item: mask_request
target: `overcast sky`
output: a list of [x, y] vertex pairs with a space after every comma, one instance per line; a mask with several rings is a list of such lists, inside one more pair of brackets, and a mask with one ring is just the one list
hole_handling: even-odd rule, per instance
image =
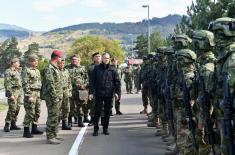
[[150, 8], [150, 18], [155, 17], [163, 17], [169, 14], [179, 14], [181, 15], [186, 14], [187, 6], [190, 5], [192, 0], [1, 0], [0, 11], [0, 23], [12, 24], [36, 31], [46, 31], [61, 27], [83, 23], [96, 22], [114, 22], [118, 23], [123, 22], [133, 22], [140, 21], [145, 18], [147, 18], [147, 9], [141, 6], [145, 4], [149, 4]]

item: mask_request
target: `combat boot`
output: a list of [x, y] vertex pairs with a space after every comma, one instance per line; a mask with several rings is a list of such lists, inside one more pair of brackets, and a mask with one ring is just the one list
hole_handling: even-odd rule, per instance
[[94, 125], [93, 120], [94, 122], [94, 117], [91, 117], [90, 124], [89, 122], [88, 126], [93, 126]]
[[78, 117], [74, 116], [74, 124], [78, 124]]
[[55, 144], [53, 145], [59, 144], [62, 142], [56, 139], [57, 138], [53, 138], [51, 139], [47, 139], [46, 143], [49, 144]]
[[71, 127], [72, 127], [72, 117], [68, 117], [68, 126]]
[[177, 155], [179, 153], [179, 149], [178, 151], [177, 147], [175, 147], [174, 150], [170, 151], [168, 151], [164, 154], [167, 155]]
[[15, 121], [12, 121], [11, 124], [10, 130], [21, 130], [21, 128], [17, 126]]
[[84, 116], [84, 121], [82, 122], [86, 123], [90, 123], [90, 121], [88, 117], [89, 116]]
[[36, 124], [32, 124], [32, 132], [31, 133], [36, 135], [40, 135], [44, 133], [43, 132], [39, 130]]
[[85, 127], [85, 125], [84, 125], [82, 117], [78, 117], [78, 127]]
[[144, 110], [140, 111], [140, 114], [147, 114], [147, 109], [145, 107]]
[[110, 133], [109, 134], [108, 129], [103, 129], [103, 134], [105, 135], [109, 135]]
[[30, 133], [29, 128], [30, 127], [24, 127], [24, 130], [23, 137], [28, 138], [32, 138], [34, 136]]
[[5, 123], [4, 130], [4, 132], [10, 132], [10, 124], [9, 123]]
[[68, 126], [66, 121], [64, 120], [62, 120], [62, 130], [72, 130], [70, 126]]
[[122, 115], [123, 113], [119, 111], [118, 112], [117, 110], [116, 115]]

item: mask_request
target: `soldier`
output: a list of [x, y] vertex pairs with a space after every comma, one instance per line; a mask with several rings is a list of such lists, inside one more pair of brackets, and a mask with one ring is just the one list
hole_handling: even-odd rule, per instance
[[63, 52], [55, 49], [51, 55], [51, 60], [49, 64], [45, 67], [44, 71], [45, 77], [43, 83], [44, 87], [42, 92], [43, 92], [42, 96], [45, 96], [46, 106], [47, 106], [48, 114], [46, 125], [47, 125], [46, 132], [47, 140], [47, 144], [60, 144], [63, 139], [58, 137], [57, 138], [57, 133], [59, 121], [60, 109], [62, 103], [63, 95], [63, 89], [61, 84], [62, 82], [61, 75], [61, 71], [59, 70], [59, 66], [61, 62], [64, 53]]
[[[122, 72], [118, 65], [118, 60], [115, 58], [114, 57], [111, 61], [113, 66], [117, 69], [117, 72], [119, 76], [120, 82], [121, 80], [121, 73], [122, 75], [121, 71]], [[115, 105], [116, 115], [122, 115], [122, 112], [120, 110], [120, 105], [121, 93], [120, 95], [120, 99], [119, 100], [115, 100], [115, 99], [114, 97]]]
[[[43, 134], [43, 132], [39, 130], [38, 130], [37, 126], [38, 120], [40, 116], [40, 101], [41, 103], [40, 97], [41, 85], [42, 87], [41, 80], [41, 76], [39, 70], [37, 69], [38, 63], [38, 56], [33, 54], [28, 57], [28, 66], [24, 68], [22, 75], [22, 81], [24, 93], [24, 101], [25, 115], [23, 124], [24, 126], [24, 132], [23, 137], [30, 138], [34, 137], [30, 134]], [[32, 132], [29, 131], [30, 124], [32, 124]]]
[[61, 72], [61, 76], [63, 88], [63, 97], [61, 109], [61, 114], [62, 126], [62, 130], [71, 130], [71, 128], [72, 127], [68, 126], [67, 118], [68, 119], [70, 108], [70, 104], [69, 100], [72, 95], [72, 88], [70, 76], [68, 70], [64, 68], [65, 64], [65, 60], [63, 59], [62, 58], [61, 65], [60, 63], [59, 68]]
[[87, 90], [88, 84], [88, 75], [86, 70], [84, 66], [80, 65], [80, 60], [81, 60], [79, 56], [74, 55], [71, 57], [72, 63], [72, 64], [67, 67], [71, 76], [72, 84], [72, 92], [71, 105], [76, 108], [75, 113], [74, 111], [70, 114], [70, 118], [72, 116], [77, 116], [78, 122], [78, 127], [83, 127], [85, 126], [83, 122], [83, 115], [84, 117], [84, 121], [88, 121], [88, 109], [86, 109], [87, 100], [88, 94]]
[[20, 108], [20, 102], [22, 90], [21, 75], [20, 70], [20, 66], [19, 59], [17, 58], [13, 58], [10, 62], [10, 68], [5, 71], [4, 85], [6, 93], [6, 97], [8, 98], [8, 105], [9, 105], [7, 114], [5, 120], [4, 132], [8, 132], [11, 130], [19, 130], [21, 129], [17, 126], [16, 125], [17, 118]]
[[214, 137], [213, 132], [213, 126], [211, 118], [211, 114], [210, 111], [212, 111], [212, 100], [211, 96], [213, 96], [213, 93], [211, 93], [212, 88], [211, 82], [212, 84], [212, 78], [211, 78], [214, 72], [214, 63], [216, 60], [212, 50], [213, 50], [215, 46], [214, 37], [213, 33], [205, 30], [199, 30], [193, 32], [192, 41], [194, 51], [197, 53], [197, 81], [199, 89], [196, 89], [199, 91], [198, 94], [196, 105], [198, 110], [195, 111], [197, 115], [197, 120], [198, 124], [197, 129], [197, 138], [199, 146], [198, 155], [205, 155], [210, 154], [211, 150], [211, 146], [209, 145], [209, 141], [213, 146], [215, 142], [212, 142], [209, 140], [213, 140], [209, 137]]
[[133, 72], [131, 66], [132, 65], [128, 63], [128, 66], [124, 69], [123, 74], [124, 72], [124, 80], [126, 84], [126, 88], [127, 94], [132, 94], [133, 93], [132, 90], [133, 85], [132, 87], [133, 76]]
[[[101, 56], [99, 52], [95, 52], [92, 56], [93, 62], [90, 66], [89, 64], [88, 71], [88, 77], [90, 81], [91, 76], [95, 66], [99, 65], [101, 62]], [[95, 97], [93, 100], [89, 100], [88, 103], [88, 104], [90, 111], [90, 115], [91, 119], [89, 124], [88, 125], [88, 126], [92, 126], [94, 122], [94, 113], [95, 101]]]
[[141, 89], [142, 93], [142, 100], [144, 109], [139, 113], [143, 114], [147, 114], [147, 109], [149, 100], [148, 97], [148, 87], [147, 82], [145, 78], [146, 73], [149, 65], [149, 61], [147, 57], [144, 57], [143, 60], [143, 66], [141, 67], [139, 79], [140, 85], [142, 85]]
[[[213, 83], [216, 87], [213, 89], [213, 95], [214, 99], [213, 104], [213, 115], [215, 116], [216, 134], [220, 139], [220, 142], [218, 138], [216, 144], [216, 154], [230, 155], [235, 154], [234, 149], [234, 136], [233, 138], [234, 130], [234, 126], [230, 128], [232, 120], [234, 122], [235, 115], [234, 114], [234, 95], [235, 73], [235, 18], [222, 17], [224, 18], [219, 18], [209, 24], [209, 30], [213, 32], [215, 36], [215, 40], [216, 46], [215, 54], [218, 56], [215, 65], [215, 75], [213, 79]], [[222, 94], [226, 93], [225, 86], [224, 82], [226, 82], [225, 76], [228, 76], [229, 78], [228, 82], [229, 86], [228, 90], [231, 95], [232, 99], [230, 98], [229, 106], [226, 105], [225, 97], [227, 97]], [[229, 116], [230, 118], [226, 117]]]
[[140, 85], [139, 78], [140, 74], [139, 76], [140, 72], [141, 69], [140, 64], [137, 64], [137, 68], [133, 70], [134, 83], [136, 90], [136, 94], [138, 94], [140, 90]]

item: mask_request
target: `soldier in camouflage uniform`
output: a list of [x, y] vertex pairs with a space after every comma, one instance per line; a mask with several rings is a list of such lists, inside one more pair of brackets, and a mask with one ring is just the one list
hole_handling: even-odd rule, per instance
[[148, 97], [148, 87], [147, 82], [145, 78], [146, 73], [150, 64], [149, 65], [149, 61], [147, 57], [144, 57], [143, 60], [143, 64], [141, 68], [140, 73], [139, 79], [140, 85], [142, 85], [141, 89], [142, 93], [142, 97], [143, 105], [144, 109], [139, 113], [143, 114], [141, 113], [147, 114], [147, 109], [149, 100]]
[[133, 92], [132, 93], [133, 85], [132, 86], [133, 78], [133, 72], [132, 68], [130, 64], [128, 64], [128, 66], [124, 69], [123, 74], [124, 72], [124, 80], [126, 84], [126, 88], [127, 94], [132, 94]]
[[140, 87], [139, 76], [141, 68], [139, 63], [137, 66], [133, 71], [134, 80], [134, 84], [136, 89], [136, 94], [138, 94], [140, 90], [141, 86]]
[[[234, 141], [232, 142], [228, 139], [232, 137], [226, 137], [225, 127], [224, 129], [225, 114], [223, 99], [224, 89], [223, 87], [224, 77], [228, 75], [229, 77], [229, 84], [230, 92], [233, 99], [234, 97], [235, 72], [235, 18], [222, 17], [217, 19], [209, 25], [209, 30], [213, 32], [215, 36], [216, 50], [217, 60], [215, 64], [215, 72], [213, 80], [214, 80], [213, 84], [216, 86], [213, 92], [214, 101], [213, 102], [213, 114], [215, 117], [215, 123], [217, 131], [217, 137], [219, 137], [217, 140], [217, 144], [216, 148], [217, 154], [229, 155], [235, 152], [229, 152], [229, 143], [233, 145], [234, 150]], [[235, 100], [231, 100], [233, 101], [231, 116], [233, 120], [229, 120], [234, 122], [235, 115], [234, 114]], [[234, 135], [234, 127], [233, 130], [232, 128]], [[218, 142], [219, 140], [220, 138], [220, 142]]]
[[81, 99], [80, 96], [80, 91], [86, 91], [88, 86], [88, 75], [86, 70], [85, 67], [80, 65], [80, 57], [75, 55], [71, 57], [71, 60], [75, 62], [76, 63], [73, 63], [67, 67], [69, 71], [71, 77], [72, 83], [72, 87], [73, 91], [72, 92], [71, 105], [72, 105], [76, 108], [75, 112], [70, 112], [70, 117], [73, 116], [77, 116], [78, 122], [78, 127], [84, 127], [83, 118], [84, 115], [84, 120], [87, 119], [88, 115], [87, 103], [87, 99]]
[[[178, 34], [180, 35], [176, 35], [171, 39], [173, 39], [174, 47], [173, 47], [175, 51], [177, 60], [177, 79], [175, 79], [173, 85], [175, 85], [173, 92], [172, 90], [174, 101], [174, 113], [176, 132], [176, 145], [173, 145], [172, 150], [172, 152], [167, 152], [166, 155], [171, 154], [175, 154], [180, 151], [180, 154], [188, 154], [192, 153], [192, 148], [191, 150], [192, 143], [187, 141], [189, 140], [190, 134], [187, 123], [186, 116], [185, 108], [183, 102], [182, 81], [183, 76], [187, 84], [187, 87], [191, 87], [192, 83], [193, 83], [192, 79], [194, 78], [194, 74], [195, 68], [193, 64], [194, 63], [196, 59], [196, 55], [193, 51], [189, 50], [192, 41], [188, 36], [183, 34]], [[192, 91], [189, 92], [192, 93]]]
[[[197, 125], [197, 141], [199, 146], [198, 155], [208, 155], [211, 151], [211, 146], [209, 145], [208, 132], [208, 124], [213, 129], [213, 125], [208, 123], [208, 120], [211, 119], [211, 115], [210, 111], [212, 110], [212, 99], [213, 93], [211, 93], [212, 87], [212, 78], [211, 78], [214, 72], [214, 63], [216, 60], [212, 50], [213, 50], [215, 46], [214, 37], [213, 33], [210, 32], [205, 30], [201, 30], [197, 31], [194, 31], [192, 37], [193, 41], [192, 42], [194, 51], [197, 53], [197, 81], [199, 89], [196, 90], [199, 90], [196, 104], [197, 108], [196, 113], [198, 127]], [[202, 88], [202, 82], [204, 83], [205, 87], [206, 88]], [[203, 103], [206, 101], [208, 103]]]
[[63, 88], [61, 84], [62, 82], [61, 76], [61, 72], [59, 68], [59, 63], [60, 65], [63, 56], [63, 52], [58, 50], [54, 50], [51, 56], [51, 60], [49, 64], [45, 67], [44, 72], [45, 77], [43, 81], [43, 85], [44, 85], [42, 93], [42, 96], [45, 96], [46, 106], [47, 106], [48, 114], [46, 125], [47, 125], [46, 131], [47, 141], [48, 144], [60, 144], [63, 139], [58, 137], [57, 138], [57, 133], [59, 122], [60, 108], [62, 103], [63, 95]]
[[[92, 56], [93, 62], [92, 64], [88, 66], [88, 74], [89, 82], [91, 77], [91, 76], [95, 66], [100, 64], [101, 62], [101, 56], [99, 52], [95, 52]], [[89, 124], [88, 125], [88, 126], [92, 126], [94, 122], [94, 114], [95, 102], [95, 98], [92, 98], [94, 99], [88, 101], [88, 105], [90, 110], [89, 116], [90, 114], [91, 119]]]
[[[6, 124], [5, 122], [4, 130], [5, 132], [9, 132], [11, 130], [19, 130], [21, 129], [17, 126], [16, 125], [17, 118], [20, 108], [20, 102], [22, 91], [21, 75], [20, 70], [20, 66], [19, 59], [17, 58], [12, 58], [10, 64], [10, 68], [5, 71], [4, 86], [5, 86], [6, 96], [8, 99], [8, 105], [9, 105], [7, 114], [5, 120]], [[11, 124], [11, 128], [10, 126]]]
[[[24, 126], [24, 132], [23, 137], [30, 138], [34, 137], [30, 134], [43, 134], [43, 132], [39, 130], [38, 131], [37, 125], [41, 110], [40, 109], [40, 105], [41, 100], [40, 97], [41, 85], [42, 87], [41, 80], [41, 76], [39, 70], [37, 69], [38, 61], [38, 56], [36, 55], [30, 55], [28, 58], [28, 63], [27, 67], [24, 68], [22, 75], [22, 81], [24, 93], [24, 101], [25, 115], [23, 124]], [[30, 124], [32, 124], [32, 132], [29, 131]]]
[[[115, 102], [115, 105], [116, 115], [122, 115], [122, 112], [120, 110], [120, 105], [121, 93], [120, 96], [119, 100], [115, 100], [115, 98], [114, 96], [113, 102]], [[118, 65], [118, 60], [115, 58], [114, 57], [111, 61], [113, 66], [117, 69], [117, 72], [119, 76], [120, 82], [121, 80], [121, 73], [122, 75], [121, 71], [122, 72]]]
[[69, 116], [70, 106], [70, 100], [69, 100], [72, 95], [72, 88], [70, 76], [68, 70], [64, 68], [65, 64], [65, 61], [64, 58], [59, 66], [59, 68], [61, 72], [61, 77], [63, 88], [63, 99], [61, 109], [61, 114], [62, 126], [62, 130], [71, 130], [71, 128], [72, 127], [68, 126], [68, 122], [67, 120]]

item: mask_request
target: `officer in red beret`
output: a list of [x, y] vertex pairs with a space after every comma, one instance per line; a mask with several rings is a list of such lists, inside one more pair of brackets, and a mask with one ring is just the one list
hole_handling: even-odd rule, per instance
[[42, 96], [45, 98], [46, 104], [48, 111], [48, 115], [46, 124], [47, 126], [46, 130], [47, 142], [49, 144], [60, 144], [63, 139], [58, 137], [57, 136], [57, 130], [59, 122], [59, 119], [60, 107], [62, 103], [63, 95], [63, 89], [61, 83], [62, 83], [61, 76], [61, 72], [59, 68], [60, 63], [61, 63], [64, 52], [59, 50], [54, 50], [51, 55], [51, 60], [49, 64], [45, 67], [44, 72], [45, 77], [43, 81], [43, 87]]

